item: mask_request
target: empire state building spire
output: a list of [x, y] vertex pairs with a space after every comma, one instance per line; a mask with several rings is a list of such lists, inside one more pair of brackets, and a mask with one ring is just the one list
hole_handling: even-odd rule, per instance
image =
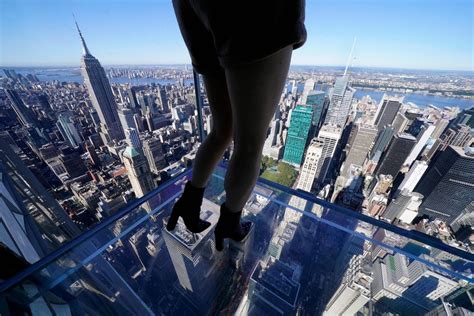
[[91, 55], [89, 51], [83, 36], [79, 27], [76, 19], [74, 15], [73, 15], [76, 27], [78, 32], [81, 39], [82, 44], [83, 48], [83, 54], [84, 56], [89, 55]]
[[99, 117], [100, 122], [99, 131], [104, 144], [108, 144], [114, 141], [122, 140], [125, 136], [119, 119], [115, 98], [105, 72], [99, 61], [95, 57], [91, 55], [76, 21], [75, 21], [83, 46], [83, 54], [81, 60], [81, 72], [83, 76], [85, 85], [88, 91], [91, 102]]

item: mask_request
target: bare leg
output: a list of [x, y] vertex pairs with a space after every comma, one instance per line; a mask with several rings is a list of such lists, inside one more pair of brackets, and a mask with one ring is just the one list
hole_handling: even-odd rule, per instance
[[210, 105], [213, 122], [213, 126], [211, 131], [200, 146], [197, 152], [194, 162], [191, 182], [194, 187], [203, 188], [207, 185], [209, 179], [214, 169], [221, 159], [225, 151], [232, 140], [232, 112], [227, 87], [224, 71], [214, 75], [203, 75], [206, 90]]
[[233, 123], [234, 151], [230, 161], [224, 184], [226, 193], [226, 207], [233, 212], [240, 212], [248, 199], [258, 178], [261, 155], [269, 124], [278, 104], [288, 72], [292, 51], [292, 46], [288, 46], [271, 56], [249, 66], [226, 69], [227, 85], [232, 107]]

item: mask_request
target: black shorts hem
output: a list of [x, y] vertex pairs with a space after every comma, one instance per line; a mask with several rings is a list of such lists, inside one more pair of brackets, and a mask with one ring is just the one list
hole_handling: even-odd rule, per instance
[[228, 56], [219, 56], [219, 62], [223, 68], [228, 68], [240, 66], [249, 65], [263, 60], [277, 53], [283, 49], [289, 46], [293, 46], [293, 50], [297, 49], [303, 46], [306, 41], [307, 36], [306, 31], [303, 24], [301, 29], [297, 31], [297, 35], [270, 48], [261, 50], [255, 49], [255, 53], [249, 56], [242, 57], [238, 55]]

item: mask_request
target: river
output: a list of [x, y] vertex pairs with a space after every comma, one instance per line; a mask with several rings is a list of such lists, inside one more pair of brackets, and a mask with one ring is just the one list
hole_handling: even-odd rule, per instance
[[[474, 106], [474, 100], [451, 97], [428, 95], [412, 93], [404, 93], [404, 102], [411, 102], [422, 108], [423, 108], [429, 105], [433, 105], [440, 108], [457, 106], [461, 109], [466, 109]], [[16, 72], [24, 75], [28, 73], [36, 74], [39, 79], [43, 81], [50, 81], [57, 80], [63, 82], [75, 82], [82, 83], [83, 79], [78, 68], [61, 69], [47, 68], [42, 69], [34, 68], [25, 68], [23, 69], [16, 69]], [[170, 79], [144, 78], [135, 78], [131, 79], [124, 77], [120, 77], [116, 78], [112, 78], [110, 82], [119, 84], [128, 83], [132, 85], [145, 85], [153, 83], [160, 84], [175, 84], [178, 80]], [[398, 93], [392, 92], [387, 92], [370, 89], [364, 89], [358, 88], [355, 94], [355, 98], [360, 99], [364, 96], [368, 95], [379, 103], [385, 92], [388, 95], [395, 95]], [[192, 83], [193, 79], [186, 79], [184, 84], [188, 85]], [[302, 90], [303, 84], [298, 85], [299, 90]]]

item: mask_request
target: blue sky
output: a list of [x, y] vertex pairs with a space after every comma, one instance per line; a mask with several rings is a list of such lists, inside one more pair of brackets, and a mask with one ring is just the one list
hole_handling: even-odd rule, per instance
[[[307, 44], [294, 52], [292, 63], [296, 65], [344, 65], [349, 53], [353, 38], [357, 37], [354, 66], [394, 67], [398, 68], [474, 70], [473, 43], [473, 0], [307, 0], [306, 10]], [[59, 65], [78, 66], [81, 54], [81, 45], [73, 22], [72, 11], [76, 16], [91, 51], [104, 65], [123, 64], [152, 64], [189, 63], [189, 58], [175, 19], [170, 0], [0, 0], [0, 66], [54, 66]]]

